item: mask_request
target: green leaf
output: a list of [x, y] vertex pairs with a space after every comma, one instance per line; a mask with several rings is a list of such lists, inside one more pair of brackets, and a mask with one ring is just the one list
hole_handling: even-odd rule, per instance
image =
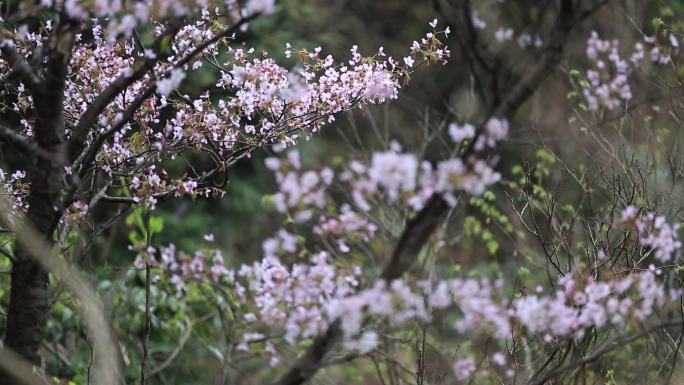
[[261, 205], [265, 208], [270, 208], [274, 207], [274, 204], [273, 195], [263, 195], [261, 199]]
[[164, 221], [163, 217], [159, 216], [154, 216], [150, 218], [150, 222], [149, 225], [151, 234], [158, 234], [162, 232], [164, 227]]
[[664, 21], [660, 18], [658, 17], [656, 17], [652, 19], [651, 23], [653, 27], [656, 31], [658, 30], [665, 25]]
[[494, 253], [495, 255], [498, 250], [499, 246], [499, 244], [497, 241], [493, 240], [490, 241], [486, 243], [486, 245], [487, 248], [489, 253], [493, 255]]

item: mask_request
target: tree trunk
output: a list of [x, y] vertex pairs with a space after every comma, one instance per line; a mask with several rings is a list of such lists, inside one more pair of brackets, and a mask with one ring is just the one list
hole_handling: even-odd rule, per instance
[[[18, 242], [11, 274], [10, 303], [8, 313], [4, 344], [9, 348], [34, 364], [39, 364], [38, 350], [41, 344], [46, 323], [49, 300], [48, 283], [48, 274], [22, 244]], [[51, 241], [51, 235], [54, 230], [54, 215], [47, 199], [41, 202], [38, 196], [44, 194], [34, 194], [32, 185], [32, 192], [29, 198], [30, 207], [27, 218], [31, 226], [38, 231], [43, 239], [41, 241]], [[9, 384], [6, 378], [0, 378], [0, 384]]]
[[[28, 200], [29, 208], [23, 225], [32, 227], [40, 238], [35, 241], [54, 243], [53, 237], [63, 211], [60, 200], [64, 184], [64, 172], [65, 158], [64, 134], [65, 128], [63, 106], [67, 56], [59, 54], [52, 58], [52, 62], [48, 63], [48, 72], [40, 90], [33, 95], [36, 114], [35, 131], [35, 139], [41, 152], [28, 157], [36, 160], [27, 166], [27, 175], [30, 186]], [[47, 323], [48, 308], [50, 301], [48, 288], [49, 276], [38, 261], [21, 242], [17, 242], [14, 262], [12, 267], [10, 297], [4, 341], [4, 345], [35, 365], [41, 364], [39, 352]], [[0, 372], [0, 385], [18, 385], [24, 382], [12, 378], [6, 373]], [[25, 227], [18, 230], [25, 232]]]

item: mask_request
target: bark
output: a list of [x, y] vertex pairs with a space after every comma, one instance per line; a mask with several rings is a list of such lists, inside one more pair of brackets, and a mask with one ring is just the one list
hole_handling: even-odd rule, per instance
[[[12, 267], [10, 299], [4, 345], [13, 350], [34, 364], [39, 364], [38, 350], [42, 340], [43, 330], [45, 326], [49, 300], [48, 285], [48, 275], [22, 245], [18, 244], [16, 249], [15, 260]], [[32, 190], [29, 199], [30, 207], [27, 219], [32, 226], [43, 236], [45, 241], [52, 240], [49, 236], [54, 230], [54, 220], [55, 216], [46, 195], [49, 190], [46, 184], [45, 172], [36, 172], [31, 176]], [[0, 378], [0, 384], [6, 384], [5, 380]]]
[[[32, 363], [39, 364], [39, 356], [38, 351], [42, 343], [43, 333], [46, 326], [49, 300], [48, 283], [48, 274], [22, 244], [18, 243], [12, 268], [10, 298], [4, 344]], [[58, 110], [48, 108], [36, 122], [36, 139], [41, 150], [52, 157], [38, 156], [36, 162], [28, 172], [30, 191], [28, 199], [29, 209], [26, 217], [27, 225], [33, 227], [45, 242], [51, 243], [59, 217], [58, 207], [63, 165], [62, 156], [62, 140], [58, 133], [63, 133], [63, 118], [61, 104]], [[0, 379], [0, 384], [13, 384], [7, 377]]]
[[[50, 45], [51, 50], [44, 77], [33, 91], [34, 105], [36, 113], [35, 132], [35, 140], [38, 150], [27, 170], [27, 175], [30, 185], [28, 200], [29, 208], [24, 220], [25, 226], [32, 226], [44, 241], [49, 244], [53, 243], [53, 236], [62, 212], [60, 201], [63, 183], [64, 154], [64, 134], [65, 128], [63, 106], [65, 81], [69, 56], [74, 37], [74, 33], [68, 25], [60, 25], [62, 33], [56, 34]], [[7, 316], [4, 345], [35, 365], [41, 364], [39, 352], [47, 322], [47, 316], [50, 299], [48, 288], [49, 276], [25, 246], [18, 241], [11, 273], [10, 301]], [[12, 378], [6, 373], [0, 372], [0, 385], [13, 385], [22, 383], [21, 379]]]

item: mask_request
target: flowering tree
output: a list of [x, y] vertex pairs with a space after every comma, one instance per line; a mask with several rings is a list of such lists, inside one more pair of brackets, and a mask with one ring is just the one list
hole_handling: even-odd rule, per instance
[[[614, 179], [601, 178], [565, 166], [579, 197], [568, 198], [548, 189], [564, 159], [542, 145], [535, 153], [535, 165], [515, 165], [508, 174], [498, 170], [497, 155], [516, 132], [515, 114], [562, 63], [564, 52], [583, 22], [596, 14], [606, 2], [562, 0], [544, 9], [536, 24], [508, 25], [470, 2], [433, 2], [444, 21], [430, 21], [428, 32], [409, 45], [399, 60], [381, 50], [366, 58], [353, 46], [349, 59], [337, 60], [319, 48], [308, 50], [285, 45], [285, 56], [298, 62], [289, 69], [238, 40], [248, 23], [275, 10], [274, 0], [188, 2], [180, 0], [134, 2], [68, 1], [14, 2], [2, 22], [0, 47], [5, 118], [0, 137], [16, 151], [0, 174], [6, 200], [3, 213], [12, 246], [6, 253], [13, 267], [3, 349], [17, 353], [17, 368], [5, 363], [2, 384], [60, 375], [50, 367], [37, 376], [17, 370], [24, 361], [39, 365], [51, 308], [70, 301], [90, 325], [83, 339], [94, 341], [97, 382], [120, 383], [119, 364], [135, 368], [142, 383], [170, 366], [201, 317], [187, 317], [179, 347], [156, 367], [150, 366], [152, 319], [166, 308], [181, 314], [208, 303], [227, 342], [216, 354], [222, 362], [222, 384], [248, 380], [297, 385], [311, 380], [322, 368], [370, 358], [382, 383], [438, 383], [446, 381], [535, 384], [601, 376], [586, 368], [622, 346], [657, 332], [668, 336], [673, 343], [661, 352], [668, 377], [648, 367], [654, 377], [671, 378], [677, 362], [682, 327], [678, 278], [679, 226], [668, 216], [678, 205], [649, 190], [647, 173], [669, 163], [673, 189], [680, 174], [668, 151], [652, 153], [644, 167], [626, 162], [627, 156], [610, 145], [624, 138], [607, 139], [600, 129], [625, 118], [655, 92], [644, 91], [644, 101], [633, 102], [636, 91], [650, 76], [678, 76], [677, 59], [679, 36], [661, 20], [630, 49], [590, 32], [581, 69], [568, 71], [570, 124], [578, 124], [621, 169]], [[397, 98], [400, 87], [421, 64], [446, 63], [451, 53], [443, 41], [453, 38], [470, 69], [480, 112], [472, 116], [456, 110], [450, 120], [425, 129], [430, 133], [418, 147], [380, 138], [384, 148], [370, 153], [357, 153], [334, 164], [308, 168], [294, 145], [317, 134], [340, 113]], [[173, 244], [157, 245], [152, 238], [162, 230], [153, 213], [162, 200], [178, 198], [223, 198], [230, 168], [264, 147], [277, 153], [264, 161], [279, 189], [264, 200], [284, 219], [282, 228], [262, 242], [263, 255], [252, 263], [229, 265], [208, 233], [205, 247], [184, 251]], [[117, 334], [117, 313], [78, 292], [78, 267], [92, 249], [88, 246], [122, 217], [136, 229], [130, 237], [135, 275], [123, 277], [111, 303], [125, 303], [126, 284], [141, 278], [143, 332], [137, 364], [133, 365], [125, 344], [107, 353], [96, 333]], [[460, 247], [463, 231], [493, 254], [500, 247], [525, 258], [515, 278], [463, 275], [439, 259]], [[180, 92], [195, 72], [209, 66], [217, 75], [215, 84], [194, 94]], [[522, 71], [506, 64], [506, 57], [525, 54], [538, 58]], [[517, 249], [527, 237], [536, 242], [537, 252]], [[249, 358], [264, 362], [272, 371], [240, 363]], [[497, 0], [490, 5], [502, 14], [513, 5]], [[177, 173], [168, 165], [179, 159], [187, 166]], [[90, 381], [90, 364], [83, 365], [82, 382]], [[426, 156], [426, 147], [437, 148], [438, 158]], [[91, 324], [111, 317], [100, 331]], [[432, 356], [448, 361], [447, 372]]]

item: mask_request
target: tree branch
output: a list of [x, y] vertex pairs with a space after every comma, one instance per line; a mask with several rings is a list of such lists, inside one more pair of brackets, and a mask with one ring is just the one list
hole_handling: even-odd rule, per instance
[[[605, 0], [586, 11], [575, 13], [571, 0], [562, 0], [558, 27], [551, 40], [541, 61], [512, 87], [493, 110], [489, 117], [511, 117], [520, 106], [527, 100], [561, 60], [564, 43], [568, 34], [576, 24], [594, 12]], [[384, 280], [389, 281], [400, 278], [413, 264], [417, 255], [446, 214], [449, 207], [440, 195], [433, 195], [428, 201], [423, 209], [408, 222], [397, 243], [391, 257], [381, 275]], [[312, 346], [283, 377], [272, 383], [272, 385], [299, 385], [311, 379], [322, 364], [327, 354], [342, 335], [338, 320], [331, 324], [326, 333], [316, 338]], [[472, 144], [461, 157], [466, 158], [474, 151]]]
[[588, 17], [604, 4], [608, 0], [602, 0], [598, 2], [593, 6], [585, 10], [575, 11], [572, 4], [572, 0], [561, 0], [561, 8], [557, 20], [557, 28], [551, 36], [544, 52], [540, 60], [534, 68], [528, 72], [511, 87], [491, 113], [491, 117], [502, 117], [511, 116], [536, 90], [546, 78], [551, 74], [562, 58], [563, 49], [567, 40], [569, 34], [575, 26]]
[[5, 39], [0, 42], [0, 50], [4, 59], [9, 63], [11, 70], [10, 77], [15, 76], [26, 85], [30, 92], [33, 94], [37, 91], [40, 85], [41, 81], [40, 79], [25, 59], [16, 49], [13, 40]]
[[[73, 162], [76, 169], [86, 170], [94, 160], [102, 144], [110, 137], [126, 125], [133, 117], [138, 108], [154, 93], [156, 86], [156, 82], [152, 81], [148, 85], [135, 99], [126, 109], [117, 123], [104, 133], [98, 136], [88, 149], [84, 150], [78, 158]], [[240, 27], [261, 14], [256, 13], [241, 19], [234, 25], [215, 35], [198, 46], [175, 64], [173, 68], [181, 68], [190, 62], [194, 57], [202, 52], [207, 48], [224, 38], [232, 35], [239, 30]], [[87, 135], [89, 125], [78, 135]], [[74, 143], [74, 150], [77, 151], [76, 143]]]
[[73, 131], [68, 143], [68, 149], [69, 159], [72, 161], [77, 157], [79, 152], [86, 140], [88, 133], [100, 114], [108, 107], [111, 102], [125, 90], [134, 83], [139, 80], [147, 73], [152, 70], [158, 59], [162, 54], [162, 41], [169, 36], [173, 37], [179, 31], [179, 26], [175, 23], [170, 23], [170, 27], [156, 40], [153, 47], [154, 57], [145, 57], [136, 61], [133, 66], [132, 73], [126, 74], [122, 74], [109, 84], [89, 105], [85, 112], [84, 111]]
[[646, 329], [633, 335], [620, 338], [616, 338], [610, 341], [605, 343], [600, 347], [579, 359], [568, 364], [550, 371], [543, 376], [535, 380], [531, 379], [528, 385], [542, 385], [554, 377], [575, 368], [595, 361], [605, 354], [611, 351], [629, 344], [657, 330], [669, 327], [680, 326], [684, 323], [681, 319], [676, 321], [672, 321], [664, 322]]
[[23, 154], [31, 157], [37, 153], [37, 152], [41, 152], [41, 155], [45, 156], [46, 154], [42, 153], [42, 151], [31, 137], [22, 134], [10, 128], [0, 124], [0, 140], [13, 144], [21, 149], [25, 153]]

